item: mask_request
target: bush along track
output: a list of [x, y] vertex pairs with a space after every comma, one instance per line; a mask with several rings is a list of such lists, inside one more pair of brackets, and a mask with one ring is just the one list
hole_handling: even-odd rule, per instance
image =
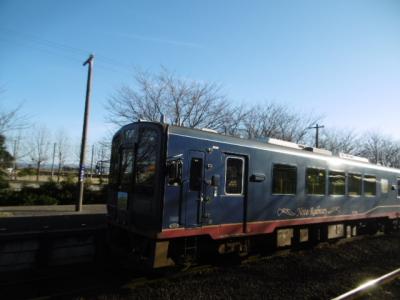
[[[76, 184], [66, 182], [58, 183], [52, 181], [41, 184], [42, 185], [38, 188], [26, 186], [19, 191], [14, 191], [7, 189], [0, 190], [0, 206], [27, 205], [50, 205], [61, 204], [59, 205], [75, 204], [78, 194], [78, 188]], [[102, 189], [96, 192], [85, 188], [85, 204], [102, 204], [106, 202], [107, 190], [106, 186]]]

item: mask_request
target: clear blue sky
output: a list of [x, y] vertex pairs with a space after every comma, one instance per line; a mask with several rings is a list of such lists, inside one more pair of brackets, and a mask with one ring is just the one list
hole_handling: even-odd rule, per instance
[[65, 128], [76, 138], [80, 137], [85, 92], [86, 68], [81, 65], [91, 51], [95, 54], [92, 108], [89, 133], [92, 141], [101, 137], [106, 132], [104, 103], [117, 87], [132, 81], [133, 67], [157, 72], [161, 65], [183, 77], [220, 83], [229, 97], [238, 103], [271, 100], [284, 103], [304, 112], [311, 111], [325, 115], [324, 125], [328, 127], [351, 128], [362, 131], [372, 129], [400, 138], [398, 108], [400, 101], [400, 0], [360, 1], [133, 1], [40, 1], [0, 0], [0, 83], [6, 91], [2, 96], [3, 107], [10, 108], [23, 101], [23, 110], [32, 116], [32, 121], [46, 124], [51, 129]]

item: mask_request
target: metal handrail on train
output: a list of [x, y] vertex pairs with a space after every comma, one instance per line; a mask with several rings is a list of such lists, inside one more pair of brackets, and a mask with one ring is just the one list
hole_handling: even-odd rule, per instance
[[400, 276], [400, 268], [399, 268], [378, 278], [369, 281], [352, 290], [349, 291], [339, 296], [332, 299], [333, 300], [346, 300], [353, 299], [359, 296], [367, 290], [375, 286], [379, 286], [384, 284], [391, 280], [395, 279], [395, 278]]

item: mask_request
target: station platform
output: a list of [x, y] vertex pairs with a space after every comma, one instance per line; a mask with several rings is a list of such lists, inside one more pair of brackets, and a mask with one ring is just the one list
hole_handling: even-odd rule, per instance
[[106, 205], [84, 205], [81, 212], [75, 212], [75, 205], [55, 205], [53, 206], [24, 206], [0, 207], [0, 273], [8, 270], [34, 269], [52, 265], [62, 265], [96, 260], [100, 253], [104, 248], [106, 229]]
[[40, 205], [34, 206], [8, 206], [0, 207], [0, 218], [4, 217], [33, 216], [45, 216], [71, 214], [106, 214], [106, 205], [102, 204], [95, 204], [91, 205], [83, 205], [83, 208], [81, 212], [75, 212], [75, 205], [54, 205], [44, 206]]
[[0, 207], [0, 237], [5, 234], [27, 234], [33, 232], [64, 230], [70, 230], [80, 228], [105, 228], [106, 224], [106, 205], [84, 205], [81, 212], [75, 212], [75, 205], [54, 205], [52, 206], [18, 206]]

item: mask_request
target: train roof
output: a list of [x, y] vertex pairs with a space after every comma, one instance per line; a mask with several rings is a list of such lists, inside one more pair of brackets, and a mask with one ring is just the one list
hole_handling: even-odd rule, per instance
[[341, 157], [334, 155], [329, 151], [324, 149], [315, 148], [275, 139], [266, 139], [266, 141], [261, 141], [250, 139], [246, 139], [222, 134], [206, 129], [195, 129], [172, 125], [168, 125], [168, 133], [174, 135], [190, 137], [220, 143], [224, 143], [251, 148], [259, 149], [282, 153], [301, 157], [318, 159], [336, 165], [339, 163], [343, 164], [390, 172], [396, 173], [400, 174], [400, 169], [391, 168], [370, 163], [368, 160], [363, 158], [346, 154], [341, 155]]
[[265, 150], [300, 157], [318, 159], [334, 166], [341, 164], [395, 173], [400, 174], [400, 169], [391, 168], [370, 163], [352, 155], [345, 154], [341, 157], [333, 155], [330, 151], [323, 149], [310, 147], [280, 140], [268, 138], [264, 141], [260, 141], [252, 139], [248, 139], [221, 134], [213, 130], [207, 129], [196, 129], [156, 122], [148, 121], [138, 121], [124, 126], [115, 133], [114, 138], [125, 129], [130, 127], [134, 124], [151, 124], [160, 126], [167, 130], [168, 134], [183, 136], [210, 141], [229, 144], [251, 148]]

